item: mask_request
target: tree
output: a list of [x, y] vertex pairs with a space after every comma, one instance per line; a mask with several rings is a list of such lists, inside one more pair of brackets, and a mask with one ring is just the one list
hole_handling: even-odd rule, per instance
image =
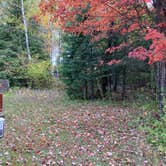
[[[59, 22], [63, 30], [67, 32], [78, 34], [83, 33], [84, 35], [88, 34], [93, 35], [95, 39], [103, 37], [109, 37], [107, 32], [121, 31], [121, 34], [124, 35], [132, 33], [133, 31], [137, 31], [140, 36], [144, 36], [145, 40], [147, 43], [151, 42], [149, 49], [144, 48], [142, 45], [134, 49], [133, 46], [133, 41], [131, 37], [127, 38], [125, 42], [129, 49], [129, 57], [133, 57], [144, 61], [144, 60], [148, 59], [148, 63], [151, 64], [158, 63], [158, 84], [159, 98], [161, 114], [163, 114], [163, 108], [164, 90], [166, 86], [165, 69], [165, 64], [166, 40], [164, 26], [165, 28], [165, 17], [166, 19], [165, 5], [164, 1], [160, 0], [155, 0], [154, 2], [150, 0], [122, 0], [118, 1], [112, 0], [99, 0], [95, 1], [89, 0], [78, 0], [72, 1], [64, 0], [60, 1], [56, 0], [52, 1], [53, 0], [42, 0], [40, 6], [43, 13], [49, 13], [52, 17], [52, 19]], [[121, 48], [121, 45], [114, 48], [109, 48], [109, 52], [111, 53], [116, 50]], [[83, 15], [83, 18], [87, 18], [78, 22], [76, 19], [79, 15]], [[113, 61], [109, 64], [116, 63], [118, 61]], [[83, 13], [84, 9], [87, 11]]]
[[[10, 84], [13, 85], [19, 84], [17, 83], [22, 80], [26, 81], [25, 73], [26, 69], [24, 64], [25, 60], [25, 59], [21, 53], [22, 47], [22, 46], [20, 43], [22, 42], [20, 38], [22, 34], [22, 38], [23, 36], [23, 32], [19, 30], [16, 30], [13, 26], [6, 24], [8, 25], [0, 25], [0, 66], [0, 77], [2, 78], [6, 78], [10, 80]], [[18, 54], [19, 53], [21, 54]]]
[[[26, 55], [27, 55], [27, 49], [25, 39], [25, 33], [23, 25], [21, 9], [20, 0], [14, 0], [10, 1], [2, 1], [3, 3], [4, 12], [3, 15], [5, 15], [2, 23], [0, 23], [0, 64], [1, 62], [0, 69], [0, 76], [1, 78], [5, 78], [10, 80], [10, 85], [13, 86], [27, 86], [28, 79], [27, 72], [27, 67], [28, 59]], [[39, 26], [32, 17], [29, 17], [29, 31], [28, 36], [29, 34], [29, 40], [31, 44], [30, 46], [31, 52], [34, 58], [34, 60], [44, 60], [48, 59], [48, 57], [44, 49], [44, 41], [40, 35], [39, 32]]]
[[25, 1], [21, 0], [21, 8], [22, 16], [24, 27], [25, 34], [25, 38], [27, 50], [28, 59], [31, 60], [32, 58], [30, 52], [29, 41], [28, 30], [27, 25], [27, 21], [25, 15], [24, 2]]
[[101, 74], [100, 70], [101, 69], [97, 68], [98, 63], [98, 59], [99, 59], [101, 54], [101, 50], [94, 49], [97, 44], [90, 41], [90, 36], [78, 35], [80, 36], [69, 34], [65, 34], [63, 37], [63, 45], [64, 51], [62, 56], [63, 58], [61, 70], [63, 78], [63, 80], [67, 86], [67, 93], [68, 93], [70, 97], [75, 98], [90, 99], [94, 99], [96, 96], [96, 92], [97, 90], [95, 85], [97, 84], [97, 76], [100, 80]]
[[[165, 43], [161, 40], [163, 40], [163, 35], [156, 31], [153, 31], [152, 27], [158, 28], [158, 24], [154, 25], [153, 19], [149, 17], [149, 11], [145, 2], [144, 1], [128, 0], [119, 1], [117, 2], [113, 0], [106, 0], [90, 1], [86, 0], [80, 1], [81, 0], [71, 1], [65, 1], [67, 0], [59, 1], [48, 1], [42, 0], [40, 7], [43, 12], [48, 12], [55, 18], [59, 21], [65, 31], [77, 33], [90, 34], [96, 36], [95, 32], [99, 32], [106, 33], [106, 36], [108, 31], [116, 31], [121, 30], [126, 32], [130, 32], [134, 30], [140, 30], [140, 33], [147, 35], [151, 35], [152, 33], [160, 38], [160, 42]], [[164, 59], [161, 55], [155, 55], [155, 47], [150, 51], [153, 51], [154, 55], [147, 52], [146, 56], [149, 58], [149, 63], [153, 63]], [[78, 22], [76, 19], [79, 15], [83, 15], [84, 19]], [[86, 12], [82, 13], [82, 10], [86, 10]], [[53, 8], [54, 5], [57, 8]], [[147, 19], [150, 20], [151, 21], [147, 21]]]

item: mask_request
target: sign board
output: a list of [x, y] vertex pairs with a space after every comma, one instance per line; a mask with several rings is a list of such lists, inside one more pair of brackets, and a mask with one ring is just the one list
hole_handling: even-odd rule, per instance
[[5, 79], [0, 79], [0, 93], [7, 91], [9, 88], [9, 80]]

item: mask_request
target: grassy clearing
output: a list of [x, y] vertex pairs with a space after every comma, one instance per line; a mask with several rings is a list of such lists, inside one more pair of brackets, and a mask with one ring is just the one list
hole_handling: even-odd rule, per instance
[[6, 120], [5, 133], [5, 137], [0, 140], [0, 165], [12, 165], [16, 166], [29, 165], [61, 165], [68, 166], [72, 165], [85, 166], [132, 165], [155, 165], [164, 165], [164, 162], [160, 156], [160, 154], [154, 151], [150, 146], [146, 144], [144, 133], [135, 129], [139, 124], [137, 120], [138, 116], [140, 116], [140, 112], [127, 107], [118, 106], [112, 106], [111, 102], [102, 102], [97, 101], [93, 102], [83, 101], [70, 101], [63, 93], [55, 91], [44, 91], [23, 89], [11, 92], [5, 95], [5, 114]]

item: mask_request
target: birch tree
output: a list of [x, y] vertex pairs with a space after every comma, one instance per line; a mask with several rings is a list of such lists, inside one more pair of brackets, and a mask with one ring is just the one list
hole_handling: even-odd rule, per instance
[[32, 58], [30, 52], [29, 41], [28, 30], [27, 25], [27, 21], [25, 15], [24, 5], [24, 1], [22, 0], [21, 1], [21, 9], [23, 22], [24, 26], [25, 36], [26, 46], [27, 50], [28, 60], [31, 60]]
[[50, 26], [51, 36], [50, 52], [50, 59], [52, 68], [52, 72], [53, 74], [56, 66], [56, 76], [59, 77], [58, 64], [58, 58], [60, 55], [60, 46], [61, 48], [60, 43], [60, 30], [53, 28], [55, 27]]

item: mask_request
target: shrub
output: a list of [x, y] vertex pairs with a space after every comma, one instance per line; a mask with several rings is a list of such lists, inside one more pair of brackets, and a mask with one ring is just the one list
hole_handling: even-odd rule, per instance
[[39, 62], [35, 62], [35, 63], [33, 62], [28, 65], [28, 70], [27, 72], [29, 80], [29, 86], [33, 88], [51, 88], [52, 80], [51, 74], [50, 71], [50, 65], [48, 61], [43, 61]]
[[165, 114], [160, 121], [156, 120], [153, 121], [153, 125], [152, 123], [151, 126], [147, 127], [146, 130], [147, 132], [148, 130], [148, 140], [153, 146], [158, 147], [158, 149], [162, 152], [166, 153], [166, 114]]
[[[147, 138], [148, 142], [154, 146], [155, 147], [157, 147], [160, 152], [166, 154], [166, 103], [164, 109], [165, 113], [164, 116], [159, 120], [157, 120], [155, 116], [151, 117], [148, 121], [144, 128], [147, 133]], [[156, 111], [155, 113], [152, 114], [157, 115]]]

